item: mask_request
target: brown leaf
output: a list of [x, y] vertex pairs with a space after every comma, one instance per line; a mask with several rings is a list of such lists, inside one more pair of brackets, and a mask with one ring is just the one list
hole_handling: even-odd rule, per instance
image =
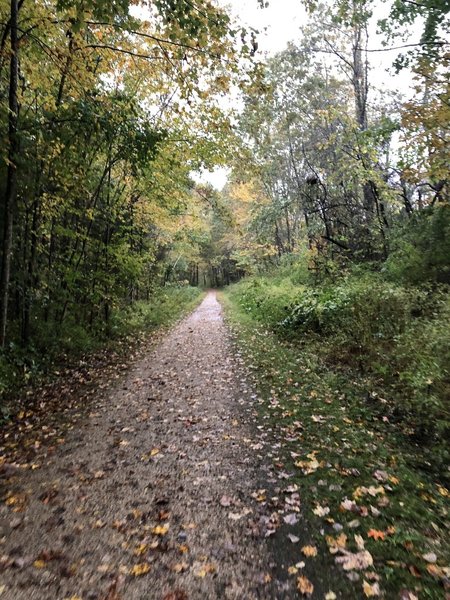
[[188, 600], [188, 598], [187, 593], [180, 589], [176, 589], [175, 591], [169, 592], [164, 596], [163, 600]]

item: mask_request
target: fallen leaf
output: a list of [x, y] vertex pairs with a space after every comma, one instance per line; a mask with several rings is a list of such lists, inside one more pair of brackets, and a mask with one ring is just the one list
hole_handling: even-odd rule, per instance
[[163, 536], [166, 535], [169, 529], [169, 525], [167, 524], [163, 525], [158, 525], [153, 528], [152, 528], [151, 532], [155, 535]]
[[142, 543], [140, 545], [135, 548], [134, 553], [135, 556], [141, 556], [147, 552], [148, 548], [148, 544]]
[[141, 563], [132, 567], [131, 571], [130, 569], [130, 574], [136, 576], [141, 576], [148, 573], [149, 572], [151, 568], [149, 564], [147, 563]]
[[328, 515], [330, 511], [329, 507], [323, 507], [319, 505], [317, 505], [315, 509], [313, 511], [314, 514], [320, 517], [322, 517]]
[[180, 562], [182, 563], [176, 563], [172, 568], [172, 570], [176, 573], [181, 573], [186, 571], [189, 569], [189, 565], [185, 562]]
[[300, 538], [292, 534], [288, 534], [287, 536], [289, 540], [293, 543], [298, 543], [300, 540]]
[[336, 557], [336, 563], [341, 564], [346, 571], [355, 570], [363, 570], [373, 565], [373, 559], [371, 554], [367, 550], [361, 551], [357, 553], [352, 553], [344, 549], [342, 549], [343, 556]]
[[379, 585], [378, 583], [370, 584], [366, 581], [364, 581], [363, 584], [363, 590], [366, 597], [370, 597], [379, 596], [380, 594], [380, 590]]
[[329, 591], [325, 596], [324, 600], [337, 600], [337, 596], [336, 595], [333, 591]]
[[196, 572], [196, 576], [202, 578], [203, 578], [208, 574], [213, 573], [216, 571], [216, 567], [212, 564], [205, 564], [200, 570]]
[[375, 540], [384, 540], [385, 538], [385, 532], [379, 530], [371, 529], [370, 529], [367, 534], [368, 539], [369, 538], [373, 538]]
[[307, 557], [313, 557], [317, 556], [318, 552], [316, 547], [309, 545], [302, 547], [301, 552]]
[[408, 590], [404, 589], [403, 588], [400, 592], [399, 600], [419, 600], [418, 596], [416, 595], [412, 592]]
[[38, 559], [34, 561], [33, 564], [34, 567], [40, 569], [45, 568], [46, 564], [46, 562], [40, 559]]
[[436, 563], [437, 561], [437, 556], [435, 553], [431, 552], [428, 553], [423, 555], [422, 554], [423, 559], [429, 563]]
[[307, 596], [311, 596], [314, 590], [314, 587], [312, 583], [304, 576], [300, 576], [297, 580], [297, 588], [300, 593]]
[[176, 589], [175, 591], [169, 592], [164, 596], [163, 600], [188, 600], [188, 597], [186, 593], [182, 590]]
[[298, 522], [298, 518], [296, 514], [292, 513], [284, 516], [283, 519], [285, 523], [290, 525], [294, 525]]

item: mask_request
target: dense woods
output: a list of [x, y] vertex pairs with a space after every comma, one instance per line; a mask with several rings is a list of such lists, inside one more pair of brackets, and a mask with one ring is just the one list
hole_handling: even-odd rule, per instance
[[[18, 0], [1, 4], [1, 192], [2, 254], [0, 288], [0, 335], [4, 389], [39, 364], [44, 347], [48, 356], [88, 349], [93, 341], [126, 333], [135, 306], [142, 315], [142, 302], [156, 302], [160, 288], [183, 285], [219, 287], [284, 265], [291, 286], [311, 285], [313, 290], [303, 297], [300, 287], [280, 293], [279, 307], [266, 317], [285, 329], [323, 331], [326, 311], [363, 309], [361, 328], [380, 323], [366, 339], [368, 348], [376, 338], [404, 335], [407, 322], [416, 317], [433, 318], [436, 327], [446, 310], [446, 287], [450, 281], [448, 146], [449, 99], [447, 21], [445, 2], [393, 3], [389, 16], [378, 22], [386, 47], [373, 48], [374, 5], [367, 0], [306, 5], [311, 18], [296, 40], [265, 62], [258, 51], [257, 32], [234, 23], [225, 10], [209, 2], [154, 2], [150, 4], [123, 2], [29, 2]], [[402, 49], [393, 68], [412, 73], [414, 90], [407, 97], [371, 83], [371, 55], [394, 46]], [[221, 192], [195, 182], [194, 173], [220, 165], [230, 167], [229, 181]], [[342, 345], [350, 355], [354, 345], [360, 363], [373, 363], [364, 343], [343, 337]], [[401, 43], [407, 25], [421, 28], [420, 43]], [[430, 362], [444, 365], [448, 354], [430, 349]], [[371, 303], [373, 296], [381, 294], [388, 306]], [[320, 286], [337, 286], [322, 299]], [[407, 360], [414, 363], [414, 349]]]
[[209, 198], [197, 192], [190, 173], [204, 167], [209, 168], [224, 160], [230, 129], [228, 116], [219, 108], [219, 101], [233, 81], [246, 75], [237, 71], [239, 57], [244, 63], [251, 50], [249, 32], [233, 29], [227, 13], [207, 2], [196, 5], [158, 1], [149, 5], [120, 2], [2, 2], [0, 14], [1, 40], [0, 72], [2, 160], [0, 165], [2, 245], [0, 296], [0, 339], [6, 362], [15, 358], [16, 347], [25, 347], [29, 357], [57, 344], [59, 353], [74, 340], [111, 335], [117, 324], [114, 320], [123, 308], [148, 297], [169, 278], [172, 268], [184, 269], [182, 280], [189, 274], [191, 263], [208, 233], [203, 216], [209, 209]]
[[[380, 596], [409, 600], [441, 598], [448, 589], [449, 572], [443, 561], [448, 535], [444, 521], [448, 510], [450, 363], [450, 78], [448, 1], [442, 0], [340, 0], [300, 2], [307, 15], [298, 36], [277, 53], [265, 53], [263, 32], [242, 24], [220, 0], [0, 0], [0, 425], [4, 430], [0, 448], [0, 479], [23, 460], [23, 471], [43, 467], [35, 456], [46, 443], [65, 443], [59, 428], [73, 429], [92, 400], [83, 385], [92, 378], [114, 379], [141, 350], [147, 352], [148, 332], [170, 323], [195, 306], [206, 288], [225, 288], [220, 297], [236, 343], [261, 398], [252, 419], [262, 417], [258, 432], [271, 431], [276, 485], [289, 478], [290, 515], [276, 503], [284, 493], [274, 489], [266, 539], [280, 526], [297, 524], [296, 491], [326, 552], [365, 597]], [[209, 354], [207, 371], [199, 358], [216, 348], [230, 371], [229, 348], [210, 333], [205, 347], [196, 323], [168, 343], [173, 363], [184, 352], [197, 366], [183, 375], [160, 357], [166, 380], [153, 370], [145, 386], [164, 386], [169, 382], [180, 395], [177, 414], [200, 407], [210, 386], [204, 377], [215, 371], [221, 394], [231, 382]], [[152, 544], [140, 541], [135, 558], [161, 547], [170, 513], [162, 500]], [[123, 570], [102, 598], [115, 598], [121, 575], [137, 577], [151, 572], [145, 561]], [[225, 495], [219, 503], [239, 525], [252, 511]], [[190, 445], [189, 427], [209, 421], [205, 412], [199, 418], [179, 417], [176, 425]], [[139, 461], [163, 460], [166, 447], [161, 441]], [[220, 169], [227, 171], [227, 182], [220, 191], [209, 183]], [[139, 425], [151, 419], [152, 408], [141, 413], [137, 394], [133, 399]], [[304, 596], [312, 596], [312, 584], [301, 574], [296, 589]], [[21, 512], [27, 504], [9, 490], [5, 502]], [[378, 56], [392, 55], [389, 74], [374, 64]], [[61, 557], [47, 553], [32, 564], [38, 569]], [[271, 506], [265, 489], [250, 494], [262, 506]], [[209, 310], [222, 325], [220, 308], [209, 294]], [[308, 544], [301, 549], [305, 557], [316, 558], [317, 548]], [[207, 449], [214, 433], [192, 439]], [[199, 376], [202, 399], [188, 390]], [[289, 577], [302, 569], [298, 556], [288, 570]], [[410, 82], [408, 89], [395, 89], [396, 76]], [[178, 575], [190, 569], [183, 561], [171, 569]], [[230, 438], [221, 422], [218, 436], [222, 443]], [[5, 555], [0, 569], [18, 566]], [[202, 563], [202, 579], [216, 571]], [[230, 402], [227, 419], [238, 427]], [[130, 443], [118, 437], [113, 452]], [[271, 583], [271, 576], [260, 574], [261, 586]], [[129, 386], [143, 387], [141, 373]], [[144, 401], [158, 402], [158, 389]], [[158, 423], [161, 436], [166, 424], [165, 414]], [[205, 455], [213, 464], [220, 465], [220, 457]], [[192, 451], [180, 448], [180, 461]], [[190, 347], [185, 339], [200, 334]], [[259, 442], [249, 448], [263, 453]], [[263, 12], [267, 3], [254, 0]]]

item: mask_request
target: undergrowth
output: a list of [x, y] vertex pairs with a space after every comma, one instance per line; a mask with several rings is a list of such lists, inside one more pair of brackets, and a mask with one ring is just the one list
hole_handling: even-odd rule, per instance
[[354, 378], [363, 378], [366, 383], [365, 394], [377, 411], [396, 425], [411, 442], [420, 444], [423, 463], [442, 472], [449, 459], [448, 437], [450, 432], [449, 404], [450, 394], [450, 298], [447, 286], [434, 284], [418, 286], [393, 284], [378, 273], [355, 273], [344, 276], [334, 281], [326, 280], [318, 284], [294, 284], [286, 271], [283, 276], [263, 276], [250, 278], [229, 289], [230, 298], [255, 321], [265, 324], [282, 340], [288, 340], [301, 352], [313, 353], [328, 368]]
[[112, 312], [108, 325], [102, 328], [89, 328], [72, 321], [67, 321], [60, 325], [51, 322], [47, 323], [43, 321], [37, 323], [31, 343], [25, 347], [13, 342], [0, 354], [0, 397], [4, 399], [0, 404], [4, 409], [5, 399], [19, 391], [25, 385], [36, 384], [48, 375], [54, 369], [74, 362], [83, 356], [111, 347], [119, 347], [116, 341], [139, 335], [144, 335], [158, 328], [168, 326], [194, 307], [202, 296], [202, 292], [199, 288], [173, 285], [155, 289], [149, 301], [140, 301], [123, 308], [118, 308]]
[[[249, 279], [227, 290], [222, 299], [237, 342], [263, 399], [261, 418], [265, 428], [271, 429], [281, 449], [274, 466], [290, 475], [289, 485], [298, 485], [302, 503], [302, 513], [316, 532], [316, 542], [320, 551], [337, 556], [346, 551], [357, 553], [363, 545], [373, 558], [373, 566], [365, 572], [352, 571], [349, 575], [363, 598], [363, 585], [379, 585], [385, 598], [442, 599], [448, 577], [449, 539], [446, 519], [449, 493], [444, 483], [446, 470], [443, 466], [445, 416], [437, 382], [446, 388], [445, 357], [434, 355], [438, 348], [444, 353], [448, 332], [440, 322], [448, 317], [448, 305], [442, 291], [432, 298], [429, 291], [395, 288], [369, 276], [366, 282], [347, 280], [336, 287], [327, 286], [313, 290], [303, 286], [295, 295], [291, 285], [275, 279], [276, 293], [267, 295], [270, 278]], [[434, 416], [433, 442], [412, 436], [423, 418], [428, 423], [427, 411]], [[283, 307], [283, 320], [269, 312], [270, 299], [276, 296]], [[379, 326], [373, 315], [380, 310], [389, 322]], [[346, 338], [356, 349], [352, 352], [343, 353]], [[352, 306], [356, 298], [376, 307]], [[402, 380], [409, 391], [416, 389], [416, 396], [402, 393]], [[378, 367], [372, 367], [366, 352], [378, 359]], [[422, 375], [425, 371], [430, 381], [422, 391]], [[400, 421], [393, 416], [397, 409], [403, 414]]]

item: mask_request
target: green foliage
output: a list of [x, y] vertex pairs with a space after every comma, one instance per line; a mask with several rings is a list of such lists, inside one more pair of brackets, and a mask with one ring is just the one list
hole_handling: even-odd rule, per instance
[[112, 326], [112, 332], [114, 336], [127, 335], [133, 332], [147, 331], [163, 326], [167, 326], [193, 307], [199, 300], [202, 294], [200, 289], [181, 283], [158, 288], [153, 294], [149, 301], [140, 301], [123, 311], [117, 313], [113, 319]]
[[428, 281], [432, 281], [444, 283], [450, 283], [450, 205], [446, 203], [414, 215], [409, 223], [395, 232], [392, 237], [392, 251], [385, 264], [384, 269], [388, 277], [394, 281], [401, 281], [416, 284]]
[[[405, 590], [413, 590], [417, 597], [437, 600], [442, 597], [442, 583], [424, 563], [423, 555], [429, 547], [438, 555], [438, 564], [444, 564], [449, 549], [447, 523], [448, 487], [444, 487], [448, 473], [445, 452], [445, 412], [438, 414], [434, 409], [427, 419], [437, 419], [438, 435], [422, 432], [422, 437], [411, 436], [411, 423], [416, 423], [430, 407], [416, 405], [408, 416], [401, 420], [386, 412], [403, 402], [404, 398], [397, 395], [386, 385], [382, 394], [379, 377], [366, 377], [354, 369], [342, 370], [324, 360], [320, 349], [328, 343], [324, 335], [317, 344], [308, 334], [301, 345], [284, 340], [257, 321], [251, 313], [243, 312], [235, 301], [239, 298], [240, 284], [223, 297], [227, 315], [243, 358], [257, 378], [260, 420], [273, 430], [278, 442], [274, 461], [293, 476], [288, 483], [298, 485], [302, 492], [302, 510], [311, 530], [318, 532], [315, 541], [320, 551], [329, 555], [329, 547], [323, 542], [328, 532], [336, 539], [336, 522], [348, 541], [347, 548], [354, 538], [356, 526], [374, 560], [374, 569], [380, 576], [380, 586], [386, 599], [400, 598]], [[415, 319], [416, 326], [424, 325], [423, 339], [415, 340], [411, 332], [411, 346], [405, 349], [405, 360], [422, 349], [418, 346], [426, 339], [436, 339], [433, 327], [446, 328], [446, 359], [448, 365], [448, 316], [440, 318], [428, 329], [429, 319]], [[380, 470], [386, 473], [385, 491], [390, 498], [386, 503], [364, 495], [364, 488], [380, 484], [378, 477]], [[354, 521], [356, 514], [343, 510], [342, 499], [354, 499], [357, 506], [370, 508], [364, 518]], [[340, 588], [338, 572], [332, 588], [342, 598], [350, 598], [353, 590], [359, 599], [361, 594], [345, 585]], [[369, 530], [386, 531], [390, 526], [394, 533], [378, 541], [371, 539]], [[298, 465], [308, 463], [313, 456], [319, 467], [306, 475]], [[317, 507], [328, 507], [328, 516], [315, 518]], [[386, 355], [385, 363], [388, 369], [392, 355]], [[443, 350], [436, 345], [433, 351]]]
[[447, 287], [405, 286], [385, 279], [382, 274], [366, 272], [360, 269], [335, 281], [325, 280], [320, 284], [294, 285], [288, 274], [249, 278], [232, 287], [229, 295], [251, 318], [268, 326], [281, 337], [316, 355], [324, 363], [339, 371], [350, 371], [353, 377], [364, 377], [367, 381], [367, 396], [387, 399], [379, 404], [379, 411], [398, 422], [403, 431], [415, 441], [419, 441], [425, 445], [424, 455], [429, 455], [441, 465], [447, 459], [446, 438], [450, 429], [448, 406], [450, 398], [450, 310], [449, 291]]
[[242, 308], [259, 321], [265, 323], [269, 326], [275, 329], [279, 329], [286, 318], [290, 315], [293, 308], [297, 303], [302, 294], [302, 289], [292, 283], [288, 277], [287, 279], [279, 278], [273, 280], [267, 277], [252, 277], [241, 282], [237, 287], [233, 287], [230, 292], [232, 295], [237, 294], [237, 299]]
[[47, 374], [53, 367], [67, 363], [97, 350], [121, 338], [152, 331], [158, 328], [167, 326], [193, 308], [202, 296], [201, 289], [182, 284], [154, 289], [148, 301], [140, 301], [112, 312], [109, 327], [89, 326], [85, 323], [75, 321], [73, 317], [65, 319], [56, 331], [54, 323], [41, 321], [36, 325], [37, 333], [31, 345], [23, 347], [12, 342], [0, 354], [0, 398], [18, 390], [24, 385], [32, 384]]

